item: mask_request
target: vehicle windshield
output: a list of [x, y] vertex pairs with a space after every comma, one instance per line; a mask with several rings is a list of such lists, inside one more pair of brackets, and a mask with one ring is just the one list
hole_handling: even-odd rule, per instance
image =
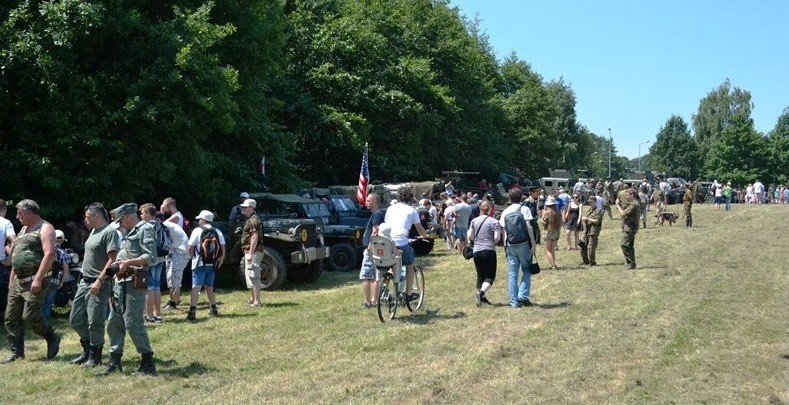
[[333, 201], [336, 208], [340, 213], [347, 212], [356, 212], [357, 210], [355, 205], [350, 198], [334, 198]]
[[326, 205], [321, 203], [315, 204], [304, 204], [303, 206], [305, 213], [307, 217], [313, 219], [330, 217], [331, 215]]

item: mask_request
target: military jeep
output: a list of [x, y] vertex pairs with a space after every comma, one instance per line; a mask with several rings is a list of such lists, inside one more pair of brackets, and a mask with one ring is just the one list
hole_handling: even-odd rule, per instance
[[[263, 224], [263, 234], [264, 255], [261, 265], [261, 281], [265, 290], [276, 290], [287, 280], [312, 282], [319, 278], [323, 270], [323, 260], [329, 256], [329, 248], [324, 245], [321, 224], [310, 218], [300, 218], [287, 209], [288, 201], [295, 196], [264, 193], [252, 193], [249, 197], [257, 201], [257, 214]], [[241, 247], [240, 238], [245, 218], [241, 217], [235, 224], [216, 224], [224, 233], [228, 250], [224, 266], [237, 266], [240, 279], [245, 283], [244, 267], [242, 262], [243, 254]]]

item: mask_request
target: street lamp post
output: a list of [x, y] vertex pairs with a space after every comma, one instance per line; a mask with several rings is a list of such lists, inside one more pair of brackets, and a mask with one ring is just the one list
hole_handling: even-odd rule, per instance
[[638, 167], [638, 171], [641, 171], [641, 164], [642, 156], [640, 152], [641, 146], [643, 144], [647, 144], [651, 141], [649, 140], [639, 143], [639, 154]]
[[609, 134], [609, 139], [608, 168], [608, 176], [610, 179], [611, 173], [611, 167], [612, 147], [612, 143], [611, 128], [608, 128]]

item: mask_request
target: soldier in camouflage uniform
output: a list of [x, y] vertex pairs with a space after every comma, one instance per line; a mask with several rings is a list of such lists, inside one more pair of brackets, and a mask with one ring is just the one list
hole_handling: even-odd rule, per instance
[[586, 242], [587, 257], [589, 261], [589, 266], [596, 266], [596, 249], [598, 245], [598, 240], [603, 220], [603, 211], [597, 209], [596, 201], [592, 198], [588, 200], [590, 209], [587, 215], [582, 218], [582, 219], [587, 230], [587, 234], [588, 238]]
[[639, 229], [640, 211], [640, 205], [638, 199], [637, 194], [635, 189], [630, 189], [625, 195], [627, 201], [617, 200], [616, 204], [618, 212], [622, 217], [622, 237], [620, 245], [627, 264], [626, 269], [636, 269], [634, 245], [635, 236]]
[[692, 215], [691, 211], [694, 199], [694, 195], [689, 184], [685, 184], [685, 190], [683, 198], [683, 206], [684, 214], [686, 222], [686, 227], [692, 227]]
[[43, 301], [50, 284], [52, 266], [55, 259], [55, 228], [39, 216], [39, 204], [32, 200], [26, 199], [17, 203], [17, 218], [23, 225], [11, 248], [12, 269], [5, 318], [5, 324], [12, 354], [1, 363], [9, 363], [25, 357], [24, 348], [25, 328], [26, 324], [38, 335], [44, 337], [47, 343], [47, 359], [53, 359], [59, 351], [60, 339], [43, 315]]
[[611, 205], [615, 203], [614, 193], [613, 189], [613, 185], [609, 176], [606, 180], [604, 184], [604, 190], [602, 194], [603, 198], [604, 198], [603, 203], [603, 211], [608, 213], [610, 219], [613, 219], [612, 214]]
[[659, 222], [665, 206], [664, 197], [664, 193], [659, 187], [655, 187], [651, 197], [652, 201], [655, 205], [656, 211], [656, 217], [655, 224], [656, 226]]

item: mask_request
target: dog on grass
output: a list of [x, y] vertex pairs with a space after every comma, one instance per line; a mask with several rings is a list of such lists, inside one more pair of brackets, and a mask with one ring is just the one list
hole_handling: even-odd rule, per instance
[[659, 223], [662, 227], [667, 220], [669, 224], [671, 227], [678, 220], [678, 216], [676, 213], [668, 212], [664, 212], [660, 214], [660, 219]]

